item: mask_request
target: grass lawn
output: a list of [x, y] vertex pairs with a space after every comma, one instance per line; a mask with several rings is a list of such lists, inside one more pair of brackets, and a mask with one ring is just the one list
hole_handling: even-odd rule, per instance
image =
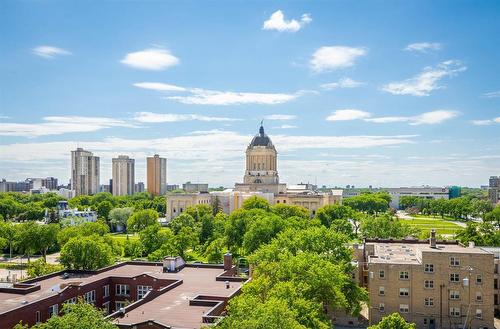
[[[125, 233], [110, 233], [109, 235], [114, 239], [118, 241], [125, 242], [127, 239], [127, 234]], [[139, 239], [139, 235], [137, 234], [128, 234], [128, 239], [131, 240], [137, 240]]]
[[456, 234], [456, 232], [462, 228], [459, 225], [445, 220], [435, 218], [433, 219], [427, 219], [420, 217], [414, 219], [403, 220], [410, 225], [420, 228], [423, 232], [428, 233], [431, 229], [435, 229], [437, 234], [444, 235], [451, 235]]
[[452, 221], [456, 220], [455, 218], [448, 216], [444, 216], [444, 218], [438, 215], [432, 215], [414, 214], [416, 215], [411, 215], [412, 217], [420, 219], [439, 220], [448, 220]]

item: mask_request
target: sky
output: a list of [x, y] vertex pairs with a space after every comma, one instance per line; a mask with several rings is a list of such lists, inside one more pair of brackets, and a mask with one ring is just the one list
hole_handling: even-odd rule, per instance
[[385, 186], [456, 185], [476, 187], [487, 184], [488, 176], [500, 174], [500, 1], [183, 1], [0, 1], [0, 179], [17, 180], [33, 177], [56, 176], [63, 184], [70, 178], [70, 151], [80, 146], [101, 157], [101, 184], [111, 178], [111, 159], [123, 153], [136, 159], [136, 181], [145, 181], [145, 158], [157, 153], [168, 159], [168, 183], [201, 182], [229, 187], [243, 179], [245, 149], [263, 119], [265, 129], [279, 152], [278, 168], [281, 181], [291, 184], [307, 182], [330, 186]]

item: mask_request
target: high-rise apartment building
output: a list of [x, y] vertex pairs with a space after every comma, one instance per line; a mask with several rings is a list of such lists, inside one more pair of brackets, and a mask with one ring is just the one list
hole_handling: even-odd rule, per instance
[[153, 195], [162, 195], [166, 193], [167, 179], [167, 158], [161, 158], [157, 153], [152, 157], [147, 157], [147, 191]]
[[75, 195], [91, 195], [99, 192], [100, 163], [100, 159], [91, 152], [87, 151], [82, 148], [78, 148], [74, 151], [71, 151], [71, 189], [75, 191]]
[[135, 188], [135, 160], [130, 158], [125, 155], [119, 155], [118, 158], [112, 158], [112, 177], [113, 182], [112, 191], [113, 195], [117, 196], [124, 195], [129, 195], [134, 194]]
[[490, 202], [494, 205], [496, 205], [500, 200], [500, 176], [491, 176], [489, 180], [488, 194], [489, 196]]

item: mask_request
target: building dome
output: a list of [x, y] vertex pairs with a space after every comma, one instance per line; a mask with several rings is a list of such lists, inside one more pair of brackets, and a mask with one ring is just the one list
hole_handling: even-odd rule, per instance
[[258, 135], [254, 136], [249, 146], [251, 148], [256, 146], [273, 147], [273, 145], [270, 138], [265, 134], [263, 125], [261, 124]]

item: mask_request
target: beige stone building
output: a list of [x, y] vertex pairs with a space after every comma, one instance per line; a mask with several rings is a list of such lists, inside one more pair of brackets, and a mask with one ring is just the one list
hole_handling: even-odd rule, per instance
[[135, 160], [130, 158], [125, 155], [119, 155], [118, 158], [112, 158], [112, 176], [113, 182], [112, 191], [114, 196], [130, 195], [134, 194], [135, 188]]
[[185, 209], [186, 204], [194, 205], [199, 204], [211, 204], [217, 198], [224, 212], [230, 213], [240, 208], [246, 199], [253, 196], [260, 196], [268, 200], [270, 204], [286, 204], [302, 206], [309, 210], [312, 216], [316, 213], [317, 209], [326, 205], [340, 203], [342, 199], [342, 190], [333, 190], [329, 192], [318, 192], [311, 184], [301, 184], [288, 186], [284, 183], [280, 183], [278, 172], [277, 157], [277, 151], [270, 138], [265, 133], [264, 128], [261, 124], [259, 132], [251, 141], [246, 150], [245, 172], [242, 183], [236, 183], [235, 188], [224, 191], [206, 193], [172, 194], [167, 195], [167, 220], [171, 220], [179, 214], [179, 208]]
[[494, 277], [493, 287], [494, 305], [494, 310], [496, 318], [500, 318], [500, 247], [481, 247], [486, 251], [494, 254], [494, 269], [493, 273]]
[[368, 290], [370, 302], [369, 311], [369, 324], [378, 323], [384, 316], [396, 312], [401, 314], [407, 321], [416, 323], [418, 328], [440, 329], [457, 328], [494, 328], [494, 294], [492, 289], [494, 276], [494, 255], [490, 252], [474, 246], [465, 247], [453, 241], [437, 241], [432, 231], [430, 241], [406, 240], [367, 240], [362, 247], [357, 249], [361, 282]]
[[147, 157], [147, 190], [150, 194], [155, 195], [162, 195], [166, 193], [167, 177], [167, 159], [160, 157], [157, 153], [152, 157]]
[[94, 156], [92, 152], [87, 151], [82, 148], [77, 148], [77, 150], [71, 152], [71, 190], [73, 190], [75, 196], [82, 195], [91, 195], [99, 192], [100, 178], [100, 157]]

